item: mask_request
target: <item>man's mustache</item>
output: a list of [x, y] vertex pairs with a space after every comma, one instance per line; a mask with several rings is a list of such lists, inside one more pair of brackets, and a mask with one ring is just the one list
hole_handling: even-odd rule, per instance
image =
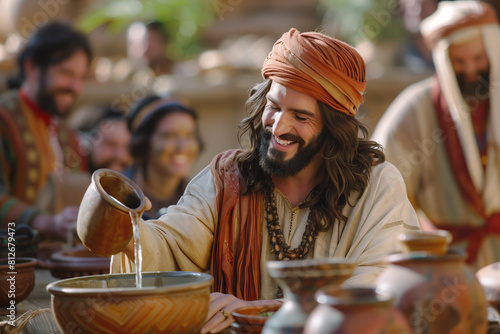
[[61, 88], [59, 89], [55, 89], [51, 92], [53, 95], [58, 94], [71, 94], [75, 99], [77, 95], [77, 93], [75, 91], [69, 88]]
[[[278, 138], [282, 140], [289, 141], [297, 142], [298, 144], [303, 145], [305, 144], [305, 141], [299, 136], [290, 133], [286, 133], [284, 134], [279, 136]], [[270, 139], [272, 137], [272, 133], [270, 129], [270, 127], [266, 127], [265, 132], [265, 137], [266, 139]]]

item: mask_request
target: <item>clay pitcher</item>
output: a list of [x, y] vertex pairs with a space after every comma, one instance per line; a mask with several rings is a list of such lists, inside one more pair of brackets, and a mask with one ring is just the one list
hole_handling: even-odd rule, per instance
[[412, 332], [406, 319], [401, 312], [394, 307], [392, 297], [386, 293], [381, 293], [372, 288], [350, 287], [351, 288], [333, 287], [321, 289], [316, 293], [316, 299], [318, 304], [312, 312], [308, 319], [304, 330], [304, 334], [357, 334], [361, 333], [368, 334], [410, 334]]
[[377, 291], [390, 293], [394, 298], [394, 304], [405, 316], [414, 333], [437, 334], [465, 334], [486, 333], [488, 324], [487, 315], [487, 305], [484, 293], [473, 271], [465, 262], [465, 254], [462, 250], [446, 249], [452, 237], [445, 230], [435, 232], [414, 232], [403, 234], [400, 239], [409, 248], [409, 252], [390, 255], [388, 259], [389, 264], [376, 281]]
[[100, 256], [110, 256], [118, 253], [124, 249], [130, 241], [133, 235], [133, 226], [131, 221], [130, 212], [133, 211], [137, 212], [140, 218], [145, 208], [145, 197], [141, 189], [132, 181], [121, 173], [108, 169], [99, 169], [93, 173], [91, 182], [82, 200], [79, 210], [77, 220], [77, 232], [80, 239], [85, 246], [93, 253]]

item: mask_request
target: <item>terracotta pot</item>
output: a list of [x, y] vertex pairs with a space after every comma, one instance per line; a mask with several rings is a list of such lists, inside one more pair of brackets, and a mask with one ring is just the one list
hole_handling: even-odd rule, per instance
[[319, 290], [316, 294], [316, 298], [318, 305], [313, 311], [309, 317], [305, 327], [304, 334], [357, 334], [361, 333], [368, 334], [410, 334], [411, 330], [404, 315], [392, 305], [392, 299], [390, 295], [376, 292], [373, 288], [344, 288], [334, 287]]
[[485, 293], [485, 297], [489, 304], [495, 309], [500, 317], [500, 262], [496, 262], [488, 265], [482, 268], [476, 272], [476, 276], [483, 288]]
[[131, 180], [120, 173], [109, 169], [99, 169], [93, 173], [91, 182], [82, 200], [79, 210], [77, 220], [77, 232], [79, 237], [83, 244], [95, 254], [101, 256], [110, 256], [118, 253], [126, 247], [131, 239], [133, 234], [133, 228], [130, 215], [130, 211], [136, 211], [140, 216], [144, 210], [145, 206], [145, 197], [141, 189]]
[[278, 284], [283, 290], [285, 301], [279, 310], [266, 322], [262, 333], [266, 334], [289, 333], [287, 334], [303, 333], [304, 326], [309, 315], [316, 305], [316, 301], [314, 295], [318, 289], [331, 285], [335, 286], [339, 285], [352, 275], [356, 265], [354, 262], [349, 262], [344, 259], [330, 258], [332, 259], [314, 259], [283, 261], [268, 261], [266, 264], [269, 274]]
[[[443, 255], [436, 254], [431, 251], [411, 251], [407, 253], [393, 254], [388, 257], [389, 264], [376, 281], [377, 291], [390, 293], [394, 298], [394, 304], [406, 317], [414, 333], [437, 334], [445, 333], [450, 334], [464, 334], [485, 333], [487, 329], [487, 305], [483, 290], [472, 269], [465, 264], [465, 254], [461, 251], [450, 249]], [[411, 239], [427, 240], [424, 236], [419, 236]], [[419, 232], [423, 235], [427, 232]], [[412, 235], [417, 236], [417, 232]]]
[[186, 272], [151, 272], [143, 274], [143, 281], [142, 288], [136, 288], [135, 281], [135, 274], [119, 274], [88, 276], [68, 279], [50, 283], [46, 288], [51, 294], [52, 310], [58, 325], [63, 333], [144, 333], [199, 334], [206, 320], [210, 298], [210, 290], [213, 280], [212, 276], [204, 273]]
[[[34, 288], [35, 280], [35, 267], [38, 262], [35, 258], [15, 258], [14, 260], [7, 258], [0, 258], [0, 314], [4, 314], [11, 313], [13, 309], [15, 314], [15, 308], [18, 303], [27, 298]], [[14, 267], [10, 267], [11, 263]]]
[[[237, 334], [249, 334], [254, 333], [256, 334], [261, 333], [266, 321], [269, 319], [271, 315], [279, 309], [282, 305], [274, 305], [270, 306], [252, 306], [240, 308], [232, 312], [232, 315], [235, 321], [232, 325], [233, 332]], [[272, 313], [270, 315], [265, 313]]]
[[108, 274], [110, 266], [110, 257], [99, 257], [92, 253], [84, 246], [82, 245], [69, 249], [56, 252], [50, 256], [50, 260], [44, 263], [44, 267], [50, 270], [52, 276], [62, 279], [75, 277], [104, 274]]

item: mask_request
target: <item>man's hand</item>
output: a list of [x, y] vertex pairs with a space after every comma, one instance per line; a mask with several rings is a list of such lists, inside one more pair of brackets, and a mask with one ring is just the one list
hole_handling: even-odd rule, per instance
[[236, 309], [247, 306], [258, 305], [281, 305], [281, 302], [276, 300], [267, 300], [245, 301], [232, 295], [219, 293], [212, 293], [210, 296], [210, 302], [209, 309], [205, 325], [200, 334], [211, 333], [216, 333], [221, 331], [230, 326], [234, 320], [231, 314]]
[[39, 215], [33, 220], [32, 227], [39, 232], [41, 236], [50, 238], [54, 238], [60, 240], [66, 240], [69, 230], [74, 228], [74, 223], [76, 222], [78, 213], [78, 207], [71, 206], [65, 208], [59, 213], [55, 215], [43, 214]]

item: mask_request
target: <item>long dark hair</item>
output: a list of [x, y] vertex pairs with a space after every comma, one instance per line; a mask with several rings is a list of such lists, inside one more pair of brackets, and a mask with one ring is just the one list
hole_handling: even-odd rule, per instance
[[[345, 205], [355, 205], [348, 201], [353, 194], [357, 194], [359, 198], [368, 184], [371, 170], [374, 165], [384, 162], [385, 157], [378, 143], [367, 140], [369, 133], [368, 128], [355, 118], [338, 111], [323, 103], [318, 101], [323, 122], [323, 130], [326, 135], [320, 151], [324, 159], [325, 168], [317, 187], [318, 195], [308, 198], [300, 207], [313, 207], [312, 214], [318, 230], [326, 231], [334, 220], [347, 221], [347, 217], [341, 213]], [[239, 125], [239, 139], [241, 144], [244, 133], [249, 133], [250, 140], [249, 148], [241, 152], [236, 158], [246, 188], [242, 189], [242, 195], [266, 191], [268, 186], [268, 177], [259, 165], [259, 133], [262, 127], [261, 119], [266, 103], [266, 95], [271, 85], [271, 80], [267, 80], [254, 86], [246, 103], [246, 110], [248, 115]]]
[[193, 109], [187, 107], [177, 102], [166, 102], [156, 107], [148, 113], [132, 133], [131, 141], [129, 147], [130, 152], [134, 159], [140, 163], [145, 164], [150, 153], [150, 140], [158, 125], [158, 124], [165, 116], [174, 112], [181, 112], [189, 115], [195, 120], [195, 134], [199, 147], [199, 152], [201, 153], [204, 147], [204, 145], [200, 135], [197, 112]]

